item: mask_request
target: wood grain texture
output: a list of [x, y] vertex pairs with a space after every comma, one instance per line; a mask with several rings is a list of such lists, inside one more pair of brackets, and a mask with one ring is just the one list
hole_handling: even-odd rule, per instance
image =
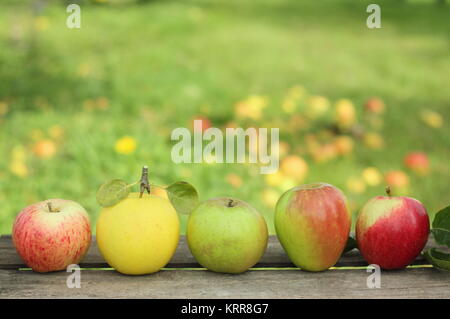
[[[259, 268], [270, 267], [294, 267], [281, 246], [276, 236], [270, 236], [267, 249], [264, 255], [255, 267]], [[12, 242], [11, 237], [8, 235], [0, 237], [0, 269], [18, 269], [26, 266], [16, 252]], [[176, 252], [170, 262], [166, 267], [169, 268], [198, 268], [202, 267], [196, 261], [190, 252], [186, 242], [186, 238], [182, 236]], [[94, 238], [87, 254], [80, 265], [83, 268], [102, 268], [109, 267], [100, 254], [98, 247]], [[356, 266], [363, 266], [367, 265], [358, 251], [354, 250], [342, 256], [336, 265], [337, 267]], [[413, 264], [419, 265], [429, 263], [420, 255]], [[436, 247], [434, 241], [430, 238], [427, 247]]]
[[[21, 271], [17, 268], [26, 267], [16, 253], [10, 236], [1, 236], [0, 241], [0, 298], [177, 298], [181, 299], [190, 298], [450, 298], [450, 273], [439, 271], [433, 268], [410, 268], [398, 271], [382, 271], [381, 289], [368, 289], [366, 283], [369, 274], [365, 269], [355, 269], [351, 270], [335, 269], [317, 273], [311, 273], [289, 268], [293, 267], [275, 236], [270, 237], [266, 253], [256, 267], [279, 267], [287, 269], [269, 270], [265, 269], [253, 270], [237, 275], [219, 274], [200, 269], [190, 270], [182, 270], [178, 268], [200, 268], [187, 248], [185, 237], [181, 238], [176, 254], [167, 266], [168, 270], [163, 270], [155, 274], [142, 276], [126, 276], [112, 270], [99, 270], [87, 269], [81, 271], [81, 288], [67, 288], [66, 281], [70, 274], [64, 271], [44, 274], [36, 273], [32, 271]], [[91, 248], [80, 267], [86, 268], [99, 268], [108, 267], [99, 252], [94, 238]], [[342, 256], [336, 266], [363, 266], [367, 265], [356, 249]], [[414, 264], [428, 264], [423, 258], [419, 257]], [[434, 242], [430, 240], [427, 247], [435, 246]]]
[[219, 274], [203, 270], [164, 270], [152, 275], [138, 276], [125, 276], [114, 271], [96, 270], [81, 270], [81, 288], [67, 288], [66, 281], [70, 273], [62, 272], [40, 274], [30, 271], [0, 270], [0, 298], [176, 298], [180, 299], [199, 298], [450, 298], [450, 274], [431, 268], [410, 268], [405, 270], [395, 271], [384, 271], [381, 275], [381, 288], [368, 289], [366, 282], [369, 275], [365, 270], [330, 270], [318, 273], [310, 273], [298, 270], [252, 270], [239, 275]]

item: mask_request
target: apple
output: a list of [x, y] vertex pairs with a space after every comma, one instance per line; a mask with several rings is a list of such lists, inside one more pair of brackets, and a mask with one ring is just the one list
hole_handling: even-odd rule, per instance
[[353, 150], [354, 146], [354, 142], [353, 138], [349, 136], [342, 135], [337, 137], [336, 137], [333, 144], [338, 154], [342, 155], [346, 155], [351, 153]]
[[241, 187], [243, 182], [242, 178], [238, 175], [233, 173], [231, 173], [226, 176], [226, 178], [227, 182], [232, 186], [235, 188], [237, 188]]
[[335, 158], [338, 154], [338, 149], [332, 143], [328, 143], [318, 147], [317, 149], [313, 151], [311, 155], [312, 155], [313, 160], [318, 163], [324, 163], [329, 161]]
[[283, 194], [276, 205], [275, 216], [275, 229], [280, 242], [292, 262], [303, 270], [312, 271], [323, 271], [334, 265], [338, 260], [344, 249], [349, 235], [351, 224], [351, 214], [347, 207], [347, 201], [342, 191], [332, 185], [324, 183], [313, 183], [292, 188]]
[[363, 170], [362, 175], [363, 180], [370, 186], [375, 186], [379, 185], [382, 181], [383, 177], [380, 171], [375, 167], [368, 167]]
[[341, 99], [336, 102], [335, 111], [336, 111], [335, 118], [336, 116], [336, 121], [339, 127], [343, 129], [347, 129], [351, 127], [356, 121], [356, 113], [355, 108], [351, 100], [345, 99]]
[[428, 239], [430, 223], [426, 209], [418, 200], [407, 197], [378, 196], [368, 201], [362, 209], [357, 219], [356, 226], [356, 238], [359, 249], [365, 260], [370, 264], [377, 264], [383, 269], [400, 269], [405, 267], [411, 263], [420, 253], [424, 247]]
[[385, 143], [383, 137], [377, 133], [373, 132], [369, 132], [365, 134], [364, 133], [363, 140], [364, 144], [371, 149], [379, 150], [383, 148]]
[[305, 177], [308, 171], [308, 165], [304, 159], [298, 156], [294, 155], [290, 155], [285, 158], [281, 161], [281, 170], [285, 175], [290, 177], [298, 181], [302, 181]]
[[330, 104], [329, 100], [325, 97], [321, 96], [312, 96], [308, 99], [306, 111], [306, 115], [311, 119], [315, 119], [324, 114], [329, 110]]
[[33, 147], [33, 152], [37, 157], [44, 158], [50, 158], [54, 156], [57, 150], [56, 145], [52, 140], [45, 139], [35, 143]]
[[229, 273], [241, 273], [247, 270], [258, 262], [266, 250], [268, 239], [268, 231], [266, 223], [262, 215], [251, 206], [245, 202], [234, 198], [215, 198], [202, 203], [193, 210], [189, 216], [186, 235], [189, 248], [194, 257], [201, 265], [209, 270], [216, 272]]
[[429, 171], [429, 160], [426, 154], [422, 152], [411, 152], [405, 156], [404, 161], [405, 166], [410, 169], [416, 173], [420, 175], [426, 175]]
[[30, 268], [38, 272], [45, 272], [65, 270], [68, 265], [73, 264], [78, 264], [82, 259], [88, 250], [91, 240], [91, 233], [89, 216], [84, 208], [76, 202], [70, 200], [56, 199], [50, 199], [45, 201], [33, 204], [23, 209], [17, 216], [13, 225], [12, 236], [13, 242], [18, 254]]
[[366, 111], [370, 112], [371, 113], [378, 114], [383, 113], [385, 109], [385, 105], [383, 101], [379, 98], [375, 97], [372, 97], [366, 101], [365, 106]]
[[389, 185], [394, 193], [398, 195], [399, 194], [406, 195], [408, 192], [410, 182], [409, 177], [406, 173], [400, 170], [394, 170], [386, 173], [385, 177], [385, 181], [387, 185]]
[[169, 200], [161, 196], [146, 194], [141, 197], [139, 193], [132, 192], [120, 202], [112, 206], [102, 208], [97, 221], [96, 230], [98, 248], [105, 261], [118, 272], [129, 275], [138, 275], [149, 274], [157, 272], [168, 263], [173, 256], [178, 245], [180, 234], [180, 224], [177, 212]]
[[385, 178], [385, 180], [388, 185], [400, 187], [405, 187], [409, 185], [409, 178], [407, 174], [402, 171], [398, 170], [394, 170], [386, 173]]

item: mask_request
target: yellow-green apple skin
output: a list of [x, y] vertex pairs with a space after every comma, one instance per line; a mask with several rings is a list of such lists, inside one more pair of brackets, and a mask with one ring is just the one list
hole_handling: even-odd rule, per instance
[[327, 183], [317, 183], [298, 186], [291, 189], [282, 195], [276, 205], [275, 218], [275, 228], [279, 240], [290, 259], [297, 267], [307, 271], [323, 271], [336, 264], [344, 249], [348, 238], [351, 226], [351, 214], [348, 209], [345, 195], [337, 188]]
[[89, 216], [84, 208], [79, 204], [71, 200], [55, 199], [50, 199], [29, 206], [23, 209], [17, 216], [13, 225], [12, 236], [14, 245], [19, 255], [30, 268], [37, 272], [47, 272], [64, 270], [71, 264], [77, 264], [83, 259], [89, 248], [91, 240], [91, 232]]
[[263, 255], [267, 247], [268, 235], [268, 231], [266, 223], [262, 215], [250, 205], [243, 201], [231, 198], [215, 198], [202, 203], [193, 210], [189, 216], [187, 228], [187, 239], [190, 250], [197, 261], [204, 267], [211, 271], [225, 273], [240, 273], [244, 272], [257, 263]]
[[168, 200], [154, 195], [144, 195], [140, 199], [138, 193], [132, 193], [128, 197], [112, 207], [103, 208], [97, 221], [96, 232], [98, 247], [102, 255], [108, 264], [120, 273], [131, 275], [139, 275], [157, 272], [169, 262], [176, 250], [179, 241], [180, 229], [178, 216], [174, 208]]

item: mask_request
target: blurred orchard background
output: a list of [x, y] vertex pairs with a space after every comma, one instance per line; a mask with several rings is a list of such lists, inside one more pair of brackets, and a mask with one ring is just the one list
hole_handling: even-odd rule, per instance
[[[447, 122], [450, 117], [450, 5], [434, 1], [377, 1], [382, 10], [382, 29], [366, 28], [366, 6], [373, 1], [230, 0], [76, 1], [1, 0], [0, 9], [0, 233], [10, 233], [14, 217], [24, 206], [50, 198], [73, 199], [87, 208], [94, 224], [100, 209], [95, 200], [96, 189], [108, 178], [121, 178], [133, 183], [139, 178], [141, 165], [149, 164], [152, 183], [166, 185], [177, 180], [185, 180], [196, 186], [202, 200], [220, 196], [234, 196], [250, 203], [264, 214], [273, 233], [272, 217], [276, 201], [283, 192], [298, 184], [321, 181], [336, 185], [344, 191], [354, 215], [370, 197], [384, 194], [385, 184], [391, 184], [394, 194], [411, 196], [423, 201], [431, 215], [450, 203], [450, 131]], [[177, 127], [192, 127], [193, 119], [202, 119], [204, 127], [280, 127], [281, 166], [277, 174], [259, 175], [259, 166], [247, 164], [172, 164], [170, 132]], [[81, 5], [81, 29], [67, 29], [66, 5], [73, 2]]]

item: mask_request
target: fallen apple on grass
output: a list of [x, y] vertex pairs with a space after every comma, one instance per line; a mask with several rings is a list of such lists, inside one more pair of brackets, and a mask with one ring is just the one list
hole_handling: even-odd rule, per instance
[[334, 265], [342, 254], [348, 239], [351, 225], [351, 214], [348, 210], [345, 195], [337, 188], [327, 183], [316, 183], [299, 186], [291, 189], [284, 193], [276, 205], [275, 218], [275, 226], [277, 235], [284, 249], [292, 262], [303, 270], [312, 271], [323, 271]]
[[86, 253], [90, 245], [91, 239], [91, 234], [89, 216], [83, 207], [74, 201], [59, 199], [50, 199], [29, 206], [23, 209], [17, 216], [13, 225], [12, 236], [14, 245], [19, 255], [27, 265], [37, 272], [47, 272], [65, 270], [68, 265], [73, 264], [78, 264], [82, 259]]
[[419, 175], [425, 175], [429, 172], [430, 166], [428, 157], [425, 153], [421, 152], [411, 152], [406, 155], [404, 159], [404, 163], [406, 167], [410, 169], [414, 172]]
[[57, 150], [57, 147], [55, 143], [51, 140], [46, 139], [36, 143], [33, 147], [32, 151], [37, 157], [46, 159], [54, 156]]
[[379, 98], [375, 97], [372, 97], [367, 100], [364, 106], [367, 112], [377, 114], [383, 113], [385, 109], [385, 105], [383, 101]]
[[189, 217], [186, 235], [189, 248], [194, 257], [201, 265], [209, 270], [216, 272], [229, 273], [242, 273], [257, 263], [264, 253], [267, 246], [268, 238], [268, 231], [266, 223], [262, 215], [247, 203], [238, 199], [230, 198], [215, 198], [202, 203], [193, 210]]
[[308, 171], [308, 165], [304, 159], [298, 156], [294, 155], [290, 155], [283, 159], [281, 162], [280, 168], [282, 173], [291, 178], [298, 181], [303, 181]]
[[357, 219], [356, 226], [356, 238], [359, 249], [365, 260], [370, 264], [377, 264], [383, 269], [400, 269], [406, 267], [420, 254], [428, 239], [430, 225], [428, 215], [426, 209], [418, 200], [408, 197], [391, 197], [390, 192], [388, 187], [387, 191], [389, 196], [378, 196], [368, 201], [362, 209]]
[[406, 195], [408, 192], [410, 183], [410, 179], [408, 175], [404, 172], [400, 170], [393, 170], [386, 173], [384, 178], [385, 180], [386, 185], [390, 185], [390, 188], [393, 194], [400, 195]]

